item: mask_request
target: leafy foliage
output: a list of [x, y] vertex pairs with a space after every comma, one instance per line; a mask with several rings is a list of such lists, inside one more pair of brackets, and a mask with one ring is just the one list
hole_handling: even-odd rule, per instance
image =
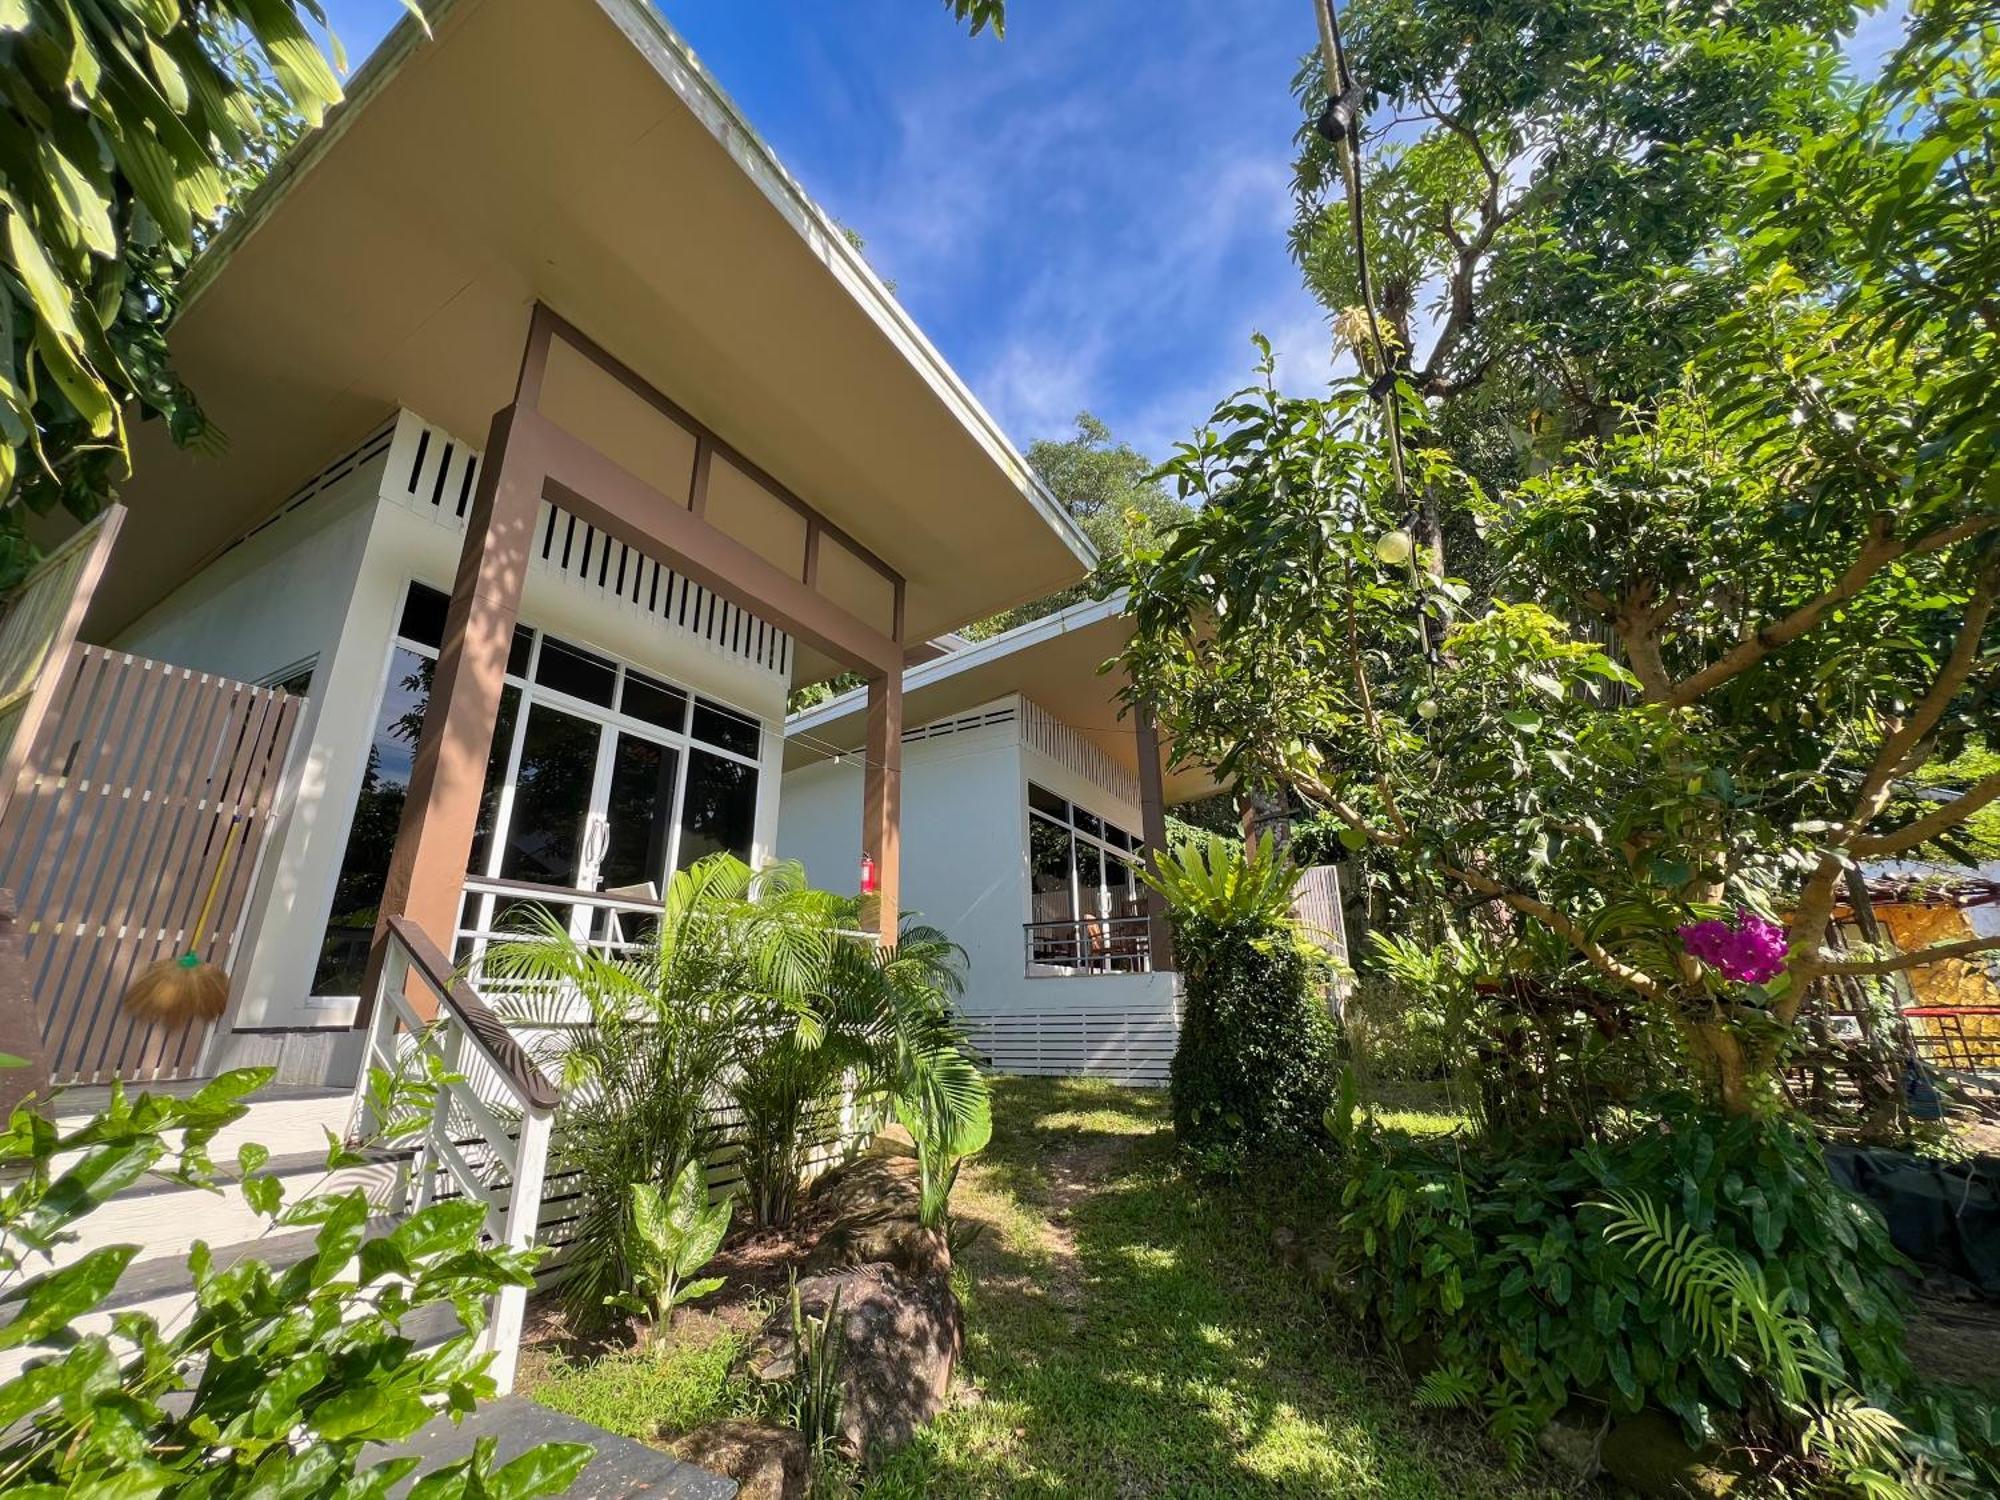
[[657, 1334], [664, 1334], [675, 1308], [721, 1289], [723, 1277], [692, 1279], [718, 1252], [732, 1217], [729, 1200], [710, 1204], [704, 1162], [690, 1159], [664, 1194], [649, 1182], [634, 1182], [630, 1189], [626, 1260], [631, 1267], [636, 1295], [618, 1294], [611, 1303], [649, 1317]]
[[[1400, 368], [1418, 393], [1450, 406], [1450, 447], [1485, 478], [1514, 480], [1573, 440], [1610, 431], [1625, 405], [1650, 402], [1678, 383], [1680, 365], [1731, 303], [1733, 272], [1707, 260], [1714, 237], [1740, 200], [1730, 161], [1703, 148], [1761, 135], [1779, 145], [1835, 113], [1836, 36], [1854, 19], [1850, 0], [1754, 0], [1711, 15], [1668, 4], [1586, 0], [1554, 12], [1529, 0], [1369, 0], [1341, 7], [1349, 69], [1361, 86], [1345, 106], [1361, 116], [1363, 202], [1374, 296]], [[1310, 288], [1334, 316], [1336, 337], [1348, 345], [1361, 296], [1338, 154], [1321, 127], [1327, 92], [1321, 55], [1313, 54], [1294, 83], [1306, 118], [1298, 133], [1292, 247]]]
[[1318, 1139], [1330, 1096], [1338, 1042], [1326, 1001], [1327, 963], [1297, 932], [1289, 908], [1298, 873], [1268, 835], [1251, 850], [1218, 837], [1164, 855], [1148, 878], [1168, 899], [1177, 962], [1185, 980], [1185, 1015], [1169, 1076], [1178, 1140], [1211, 1170], [1231, 1172], [1255, 1157], [1306, 1150]]
[[[1676, 1415], [1691, 1442], [1722, 1440], [1759, 1446], [1780, 1467], [1803, 1444], [1849, 1468], [1909, 1472], [1896, 1418], [1874, 1410], [1883, 1404], [1929, 1427], [1901, 1349], [1901, 1265], [1874, 1210], [1835, 1186], [1808, 1131], [1792, 1123], [1721, 1120], [1688, 1099], [1658, 1100], [1646, 1125], [1601, 1144], [1520, 1154], [1468, 1153], [1389, 1138], [1363, 1122], [1348, 1134], [1334, 1252], [1352, 1306], [1392, 1343], [1436, 1360], [1420, 1387], [1420, 1400], [1483, 1409], [1491, 1419], [1524, 1412], [1529, 1433], [1575, 1399], [1624, 1415], [1654, 1404]], [[1982, 1460], [1947, 1444], [1926, 1448], [1927, 1461], [1971, 1483]]]
[[[192, 1186], [215, 1186], [208, 1146], [270, 1074], [269, 1069], [225, 1073], [187, 1099], [114, 1092], [105, 1113], [69, 1132], [25, 1106], [13, 1112], [0, 1147], [12, 1183], [0, 1201], [0, 1255], [13, 1314], [0, 1327], [0, 1349], [52, 1342], [63, 1350], [0, 1385], [0, 1487], [12, 1495], [351, 1496], [383, 1493], [418, 1467], [414, 1456], [365, 1461], [369, 1445], [404, 1440], [443, 1409], [461, 1415], [494, 1389], [475, 1344], [487, 1297], [503, 1285], [532, 1285], [533, 1256], [483, 1245], [484, 1207], [464, 1200], [432, 1204], [381, 1237], [368, 1238], [369, 1204], [360, 1189], [307, 1197], [286, 1207], [278, 1181], [260, 1173], [269, 1153], [247, 1144], [240, 1157], [245, 1199], [275, 1226], [316, 1230], [314, 1253], [280, 1272], [251, 1258], [220, 1266], [203, 1243], [189, 1254], [196, 1287], [192, 1315], [165, 1327], [147, 1313], [115, 1312], [109, 1333], [77, 1329], [112, 1294], [139, 1247], [104, 1245], [59, 1268], [34, 1270], [53, 1248], [79, 1239], [79, 1225], [115, 1193], [149, 1173]], [[412, 1492], [430, 1500], [479, 1496], [520, 1500], [564, 1492], [592, 1454], [581, 1444], [545, 1444], [502, 1466], [485, 1439], [468, 1458], [423, 1477]], [[433, 1349], [417, 1350], [402, 1328], [414, 1313], [450, 1305], [467, 1331]], [[337, 1143], [329, 1147], [329, 1171], [352, 1158]]]
[[0, 578], [18, 572], [28, 561], [18, 504], [42, 512], [59, 505], [86, 519], [102, 507], [128, 463], [123, 404], [130, 399], [165, 417], [177, 440], [210, 437], [196, 405], [168, 367], [163, 334], [175, 308], [178, 277], [204, 232], [302, 126], [315, 125], [341, 93], [333, 71], [304, 22], [326, 23], [313, 0], [219, 0], [196, 7], [114, 0], [74, 6], [50, 0], [17, 0], [0, 16], [0, 391], [0, 502], [7, 502]]
[[972, 34], [976, 35], [990, 25], [996, 37], [1004, 36], [1005, 16], [1005, 0], [944, 0], [956, 19], [969, 24]]
[[[1491, 497], [1452, 464], [1413, 385], [1393, 391], [1413, 488], [1483, 520], [1503, 602], [1475, 615], [1467, 586], [1378, 552], [1377, 541], [1407, 521], [1376, 406], [1354, 387], [1319, 402], [1282, 396], [1269, 381], [1230, 397], [1168, 468], [1200, 512], [1133, 567], [1134, 681], [1181, 752], [1337, 817], [1355, 842], [1390, 856], [1414, 901], [1473, 904], [1535, 964], [1580, 965], [1671, 1030], [1692, 1073], [1732, 1112], [1772, 1107], [1774, 1073], [1813, 982], [1925, 961], [1843, 957], [1824, 944], [1838, 882], [1850, 864], [1938, 844], [2000, 795], [2000, 777], [1980, 777], [1943, 805], [1915, 796], [1914, 778], [1933, 756], [1958, 754], [1994, 704], [1993, 636], [2000, 579], [1990, 391], [2000, 350], [1982, 306], [1991, 252], [1962, 205], [1989, 199], [1994, 30], [1943, 0], [1918, 8], [1913, 41], [1875, 90], [1851, 102], [1830, 94], [1748, 149], [1713, 139], [1686, 146], [1730, 167], [1743, 221], [1708, 254], [1732, 301], [1658, 398], [1534, 478]], [[1723, 985], [1680, 947], [1675, 930], [1737, 908], [1786, 917], [1787, 969], [1764, 985]]]
[[[901, 1105], [916, 1111], [947, 1142], [987, 1117], [985, 1080], [964, 1050], [951, 1007], [963, 957], [940, 933], [909, 923], [897, 947], [880, 949], [852, 935], [860, 925], [853, 900], [809, 889], [796, 863], [755, 870], [730, 855], [715, 855], [675, 874], [650, 944], [644, 952], [609, 958], [576, 941], [564, 925], [531, 911], [521, 937], [492, 947], [483, 963], [513, 1020], [529, 1029], [544, 1068], [565, 1083], [553, 1169], [577, 1172], [582, 1200], [563, 1293], [575, 1317], [587, 1322], [635, 1285], [636, 1271], [626, 1225], [631, 1184], [647, 1184], [662, 1193], [722, 1143], [718, 1106], [730, 1105], [738, 1116], [752, 1211], [760, 1224], [788, 1221], [806, 1168], [833, 1141], [844, 1096], [864, 1118]], [[580, 1004], [588, 1025], [563, 1025]]]

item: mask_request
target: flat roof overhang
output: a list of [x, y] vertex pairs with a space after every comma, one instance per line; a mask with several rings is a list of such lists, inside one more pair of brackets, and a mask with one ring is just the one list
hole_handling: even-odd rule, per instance
[[[1136, 724], [1119, 697], [1130, 680], [1121, 667], [1100, 671], [1131, 640], [1132, 626], [1121, 595], [1105, 601], [1087, 601], [907, 670], [904, 677], [904, 723], [913, 730], [1019, 692], [1070, 726], [1122, 768], [1137, 772]], [[788, 772], [860, 748], [865, 737], [866, 691], [856, 690], [788, 718], [785, 767]], [[1162, 743], [1164, 800], [1170, 806], [1198, 800], [1223, 790], [1204, 767], [1173, 767], [1171, 746]]]
[[[135, 425], [135, 473], [121, 495], [132, 514], [90, 628], [101, 636], [120, 630], [275, 508], [289, 491], [403, 405], [475, 445], [512, 392], [534, 304], [547, 304], [906, 577], [905, 641], [917, 642], [1079, 580], [1093, 560], [1088, 542], [839, 231], [804, 195], [672, 31], [643, 0], [450, 0], [433, 8], [433, 37], [405, 20], [352, 82], [347, 103], [285, 160], [196, 265], [170, 342], [177, 369], [228, 440], [219, 457], [176, 451], [156, 421]], [[801, 681], [832, 668], [802, 659]]]

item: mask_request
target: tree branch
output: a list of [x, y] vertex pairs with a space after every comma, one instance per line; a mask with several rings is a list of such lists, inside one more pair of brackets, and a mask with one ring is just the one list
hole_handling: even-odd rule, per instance
[[1970, 599], [1954, 648], [1912, 713], [1884, 740], [1856, 796], [1852, 812], [1821, 855], [1817, 867], [1802, 889], [1787, 936], [1795, 982], [1773, 1011], [1787, 1025], [1797, 1014], [1807, 982], [1822, 969], [1821, 938], [1832, 912], [1836, 886], [1865, 827], [1882, 811], [1894, 781], [1918, 746], [1924, 742], [1962, 686], [1980, 657], [1985, 629], [1995, 603], [1992, 567]]
[[1965, 790], [1918, 819], [1881, 835], [1857, 837], [1850, 846], [1850, 853], [1857, 858], [1882, 858], [1906, 852], [1964, 823], [1985, 807], [2000, 799], [2000, 773], [1996, 773]]
[[1588, 936], [1580, 925], [1558, 909], [1538, 899], [1506, 887], [1478, 871], [1440, 865], [1442, 872], [1473, 890], [1538, 921], [1563, 938], [1602, 975], [1650, 1000], [1662, 995], [1661, 983], [1651, 975], [1617, 958]]
[[1848, 568], [1832, 586], [1777, 621], [1760, 626], [1719, 659], [1675, 684], [1662, 701], [1674, 708], [1689, 706], [1709, 691], [1811, 631], [1829, 611], [1859, 594], [1883, 568], [1900, 558], [1931, 554], [2000, 525], [2000, 517], [1976, 517], [1926, 534], [1910, 542], [1893, 537], [1894, 516], [1883, 513], [1873, 519], [1869, 536]]
[[1839, 960], [1821, 959], [1814, 963], [1815, 973], [1860, 976], [1890, 974], [1942, 961], [1965, 958], [1986, 952], [2000, 951], [2000, 935], [1989, 935], [1921, 949], [1876, 960], [1843, 959]]

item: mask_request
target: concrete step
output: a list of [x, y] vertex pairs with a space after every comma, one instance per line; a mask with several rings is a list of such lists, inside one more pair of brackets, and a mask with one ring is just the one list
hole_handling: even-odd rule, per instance
[[[240, 1146], [248, 1141], [263, 1145], [274, 1157], [313, 1152], [324, 1154], [328, 1129], [341, 1138], [347, 1130], [352, 1093], [348, 1088], [271, 1085], [249, 1097], [247, 1115], [218, 1132], [208, 1150], [218, 1164], [233, 1162]], [[93, 1086], [63, 1090], [55, 1099], [57, 1124], [64, 1130], [78, 1128], [100, 1113], [110, 1097], [108, 1088]], [[188, 1083], [128, 1087], [129, 1099], [147, 1091], [184, 1096], [200, 1088], [202, 1080]]]
[[596, 1455], [566, 1493], [575, 1500], [732, 1500], [739, 1490], [736, 1482], [682, 1462], [663, 1452], [551, 1410], [523, 1396], [512, 1395], [484, 1404], [460, 1423], [440, 1417], [397, 1448], [382, 1446], [369, 1450], [365, 1463], [399, 1455], [414, 1455], [422, 1459], [415, 1476], [397, 1489], [401, 1495], [422, 1475], [467, 1456], [480, 1436], [496, 1438], [495, 1461], [503, 1464], [535, 1445], [554, 1441], [587, 1443], [596, 1448]]
[[[190, 1315], [194, 1300], [193, 1276], [182, 1256], [151, 1256], [130, 1265], [109, 1298], [91, 1312], [75, 1320], [72, 1326], [79, 1334], [110, 1332], [117, 1314], [128, 1312], [150, 1315], [163, 1329], [170, 1330]], [[212, 1247], [213, 1263], [219, 1270], [254, 1258], [280, 1271], [314, 1254], [319, 1225], [300, 1229], [271, 1228], [268, 1233]], [[0, 1381], [13, 1377], [30, 1361], [56, 1352], [44, 1345], [0, 1351]], [[455, 1319], [448, 1324], [427, 1316], [427, 1342], [440, 1342], [456, 1326]], [[366, 1232], [370, 1238], [390, 1232], [398, 1220], [383, 1215], [369, 1222]]]
[[[216, 1190], [190, 1187], [167, 1178], [144, 1178], [100, 1206], [80, 1225], [81, 1239], [54, 1249], [46, 1266], [68, 1265], [97, 1247], [110, 1244], [134, 1244], [141, 1247], [134, 1267], [159, 1259], [182, 1261], [198, 1239], [216, 1247], [257, 1239], [268, 1228], [268, 1220], [254, 1212], [238, 1186], [239, 1172], [234, 1159], [217, 1162], [222, 1185]], [[282, 1183], [285, 1203], [361, 1188], [377, 1212], [388, 1212], [400, 1206], [411, 1151], [370, 1151], [368, 1163], [326, 1172], [324, 1148], [270, 1158], [261, 1171]]]

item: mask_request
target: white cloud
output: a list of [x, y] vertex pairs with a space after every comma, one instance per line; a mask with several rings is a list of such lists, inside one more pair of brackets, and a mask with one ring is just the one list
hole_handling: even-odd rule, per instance
[[1323, 383], [1329, 358], [1324, 329], [1286, 254], [1294, 112], [1286, 90], [1298, 47], [1310, 43], [1310, 16], [1281, 0], [1250, 0], [1225, 23], [1202, 0], [1160, 0], [1041, 10], [1026, 2], [1014, 6], [1004, 50], [939, 54], [947, 63], [928, 75], [904, 65], [879, 82], [877, 151], [820, 188], [831, 210], [862, 233], [870, 256], [1019, 445], [1064, 432], [1077, 410], [1092, 409], [1120, 436], [1153, 453], [1184, 433], [1249, 372], [1251, 332], [1261, 328], [1284, 346], [1289, 381]]

